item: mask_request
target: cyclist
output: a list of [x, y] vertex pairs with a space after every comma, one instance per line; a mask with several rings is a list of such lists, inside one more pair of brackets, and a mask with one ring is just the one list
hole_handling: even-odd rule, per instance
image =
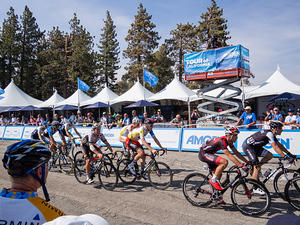
[[65, 123], [62, 127], [62, 131], [65, 137], [69, 137], [69, 141], [68, 143], [72, 140], [73, 142], [74, 138], [72, 134], [71, 135], [70, 129], [71, 131], [72, 127], [75, 132], [80, 138], [80, 139], [82, 138], [80, 134], [77, 130], [73, 123], [74, 122], [74, 118], [70, 118], [67, 123]]
[[166, 149], [167, 148], [163, 148], [159, 141], [154, 134], [152, 129], [154, 121], [149, 118], [144, 121], [144, 125], [131, 131], [128, 135], [127, 139], [126, 140], [126, 146], [137, 153], [133, 160], [128, 166], [132, 174], [136, 174], [134, 167], [134, 165], [139, 161], [137, 160], [141, 159], [141, 174], [144, 179], [148, 179], [148, 178], [144, 172], [145, 158], [146, 158], [143, 147], [142, 146], [139, 142], [140, 139], [142, 143], [147, 148], [152, 151], [152, 152], [155, 156], [158, 152], [154, 149], [146, 142], [145, 137], [148, 133], [151, 135], [155, 142], [161, 149], [165, 151]]
[[[253, 179], [258, 180], [258, 176], [261, 169], [261, 165], [258, 165], [259, 162], [258, 157], [263, 157], [260, 162], [267, 162], [273, 158], [273, 156], [270, 152], [262, 147], [270, 143], [276, 153], [283, 157], [287, 159], [289, 163], [292, 163], [296, 157], [296, 156], [292, 154], [277, 140], [276, 136], [281, 135], [282, 131], [283, 123], [278, 120], [274, 120], [269, 123], [270, 129], [268, 130], [259, 131], [255, 133], [248, 137], [242, 146], [244, 152], [247, 156], [252, 165], [254, 165], [254, 170], [252, 175]], [[256, 191], [259, 192], [259, 190]]]
[[123, 146], [123, 150], [125, 151], [129, 149], [126, 146], [126, 140], [129, 133], [134, 129], [139, 127], [140, 125], [140, 119], [136, 117], [132, 120], [132, 124], [126, 126], [122, 128], [119, 136], [119, 139]]
[[[249, 163], [246, 158], [241, 155], [233, 145], [237, 139], [237, 135], [239, 134], [239, 130], [234, 127], [225, 127], [225, 136], [223, 136], [212, 139], [207, 140], [200, 148], [198, 155], [200, 161], [207, 163], [210, 168], [215, 170], [213, 177], [209, 179], [209, 183], [217, 190], [223, 190], [223, 189], [220, 183], [220, 179], [222, 175], [223, 170], [228, 166], [228, 160], [222, 157], [215, 154], [218, 150], [222, 150], [223, 152], [233, 163], [247, 171], [247, 167], [238, 160], [239, 159], [247, 164]], [[238, 159], [229, 152], [228, 147], [229, 146]]]
[[57, 143], [54, 138], [54, 134], [57, 132], [59, 132], [59, 135], [63, 143], [64, 148], [66, 145], [66, 141], [62, 131], [60, 128], [60, 125], [58, 121], [53, 121], [50, 127], [49, 125], [46, 130], [44, 132], [44, 136], [50, 139], [49, 140], [50, 145], [49, 147], [53, 154], [55, 154], [56, 150]]
[[[60, 216], [66, 215], [62, 211], [47, 203], [50, 199], [45, 185], [47, 177], [48, 171], [47, 163], [51, 156], [51, 152], [41, 141], [28, 139], [13, 144], [7, 147], [7, 149], [2, 160], [4, 168], [6, 169], [11, 179], [11, 187], [8, 189], [4, 189], [0, 190], [0, 221], [4, 224], [42, 224], [48, 221], [50, 221]], [[42, 187], [46, 201], [38, 196], [37, 191], [41, 187]]]
[[100, 139], [114, 155], [114, 152], [111, 146], [103, 135], [100, 130], [101, 128], [99, 124], [94, 124], [92, 127], [91, 133], [90, 134], [85, 136], [83, 139], [81, 146], [86, 160], [85, 161], [85, 166], [87, 177], [86, 181], [89, 185], [90, 184], [94, 182], [92, 173], [91, 175], [90, 172], [90, 153], [94, 153], [98, 156], [96, 157], [102, 158], [101, 147], [98, 143]]
[[44, 143], [49, 143], [49, 142], [44, 136], [44, 132], [47, 128], [48, 127], [48, 123], [45, 121], [43, 121], [41, 126], [40, 126], [33, 131], [31, 135], [31, 139], [39, 140], [43, 142]]

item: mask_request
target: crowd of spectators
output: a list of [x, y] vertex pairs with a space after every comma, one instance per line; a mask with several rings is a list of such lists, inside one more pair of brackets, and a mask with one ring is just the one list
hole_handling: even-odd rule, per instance
[[[168, 121], [165, 119], [160, 108], [151, 115], [150, 117], [146, 111], [140, 115], [137, 114], [136, 110], [132, 110], [130, 114], [126, 113], [122, 114], [117, 112], [113, 113], [107, 112], [103, 112], [101, 117], [97, 118], [92, 112], [87, 112], [82, 114], [79, 110], [76, 115], [73, 111], [67, 118], [63, 115], [54, 114], [52, 117], [48, 114], [41, 115], [41, 114], [25, 116], [19, 114], [17, 117], [13, 112], [9, 115], [0, 114], [0, 125], [30, 125], [37, 126], [41, 125], [44, 120], [50, 123], [55, 120], [63, 124], [67, 122], [70, 118], [76, 125], [86, 126], [90, 126], [94, 123], [101, 123], [105, 128], [122, 127], [131, 124], [132, 119], [136, 117], [143, 121], [148, 118], [153, 119], [155, 123], [159, 123], [173, 127], [181, 128], [184, 127], [188, 127], [188, 120], [183, 120], [182, 115], [178, 114]], [[279, 120], [293, 129], [297, 128], [300, 129], [300, 109], [296, 109], [296, 115], [294, 109], [289, 109], [286, 118], [282, 115], [277, 107], [271, 106], [264, 117], [264, 121], [259, 122], [267, 122], [271, 120]], [[257, 119], [255, 114], [250, 106], [246, 106], [238, 121], [236, 122], [235, 126], [247, 129], [261, 128], [257, 125]], [[194, 109], [191, 114], [192, 127], [201, 116], [198, 110]], [[224, 118], [227, 119], [219, 114], [219, 115], [209, 119], [215, 123], [226, 124], [226, 120], [224, 123]], [[222, 112], [222, 108], [216, 111]], [[207, 119], [204, 123], [210, 123]]]

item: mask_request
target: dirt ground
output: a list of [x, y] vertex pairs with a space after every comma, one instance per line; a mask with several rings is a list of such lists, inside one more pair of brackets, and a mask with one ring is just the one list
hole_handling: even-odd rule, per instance
[[[242, 215], [232, 204], [230, 198], [230, 190], [224, 194], [224, 199], [227, 204], [223, 206], [216, 206], [205, 208], [201, 208], [193, 206], [184, 198], [182, 191], [182, 182], [186, 175], [193, 172], [197, 172], [208, 173], [202, 169], [204, 165], [198, 160], [197, 153], [193, 152], [181, 152], [169, 151], [167, 155], [159, 158], [158, 161], [162, 161], [168, 164], [173, 171], [174, 174], [172, 186], [166, 190], [156, 190], [150, 185], [148, 181], [142, 180], [138, 181], [131, 185], [124, 185], [120, 183], [114, 191], [108, 191], [100, 187], [96, 184], [88, 185], [78, 183], [73, 175], [68, 176], [58, 171], [50, 172], [47, 181], [47, 187], [50, 194], [51, 204], [59, 208], [67, 214], [72, 215], [79, 215], [89, 213], [93, 213], [101, 216], [107, 220], [111, 225], [125, 225], [129, 224], [134, 225], [177, 225], [200, 224], [215, 224], [240, 225], [266, 224], [269, 218], [282, 213], [287, 213], [299, 215], [300, 213], [293, 210], [288, 203], [278, 198], [274, 193], [271, 180], [266, 184], [271, 193], [272, 199], [272, 203], [270, 211], [260, 217], [250, 217]], [[0, 186], [8, 188], [10, 183], [8, 175], [2, 166], [0, 166]], [[0, 140], [0, 158], [2, 159], [6, 147], [15, 141]], [[43, 197], [43, 193], [39, 191], [39, 195]]]

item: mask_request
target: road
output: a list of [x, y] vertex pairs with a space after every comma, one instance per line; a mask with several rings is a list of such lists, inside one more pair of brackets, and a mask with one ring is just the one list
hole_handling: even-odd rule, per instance
[[[241, 225], [266, 224], [269, 218], [282, 213], [289, 213], [299, 215], [299, 212], [295, 212], [288, 203], [276, 197], [273, 191], [271, 180], [267, 186], [273, 196], [271, 210], [262, 216], [254, 218], [242, 215], [231, 203], [229, 190], [224, 196], [225, 201], [227, 204], [223, 206], [214, 206], [207, 208], [201, 208], [193, 206], [184, 198], [182, 191], [182, 182], [185, 176], [194, 171], [206, 173], [203, 169], [204, 164], [198, 160], [197, 153], [191, 152], [181, 152], [169, 151], [167, 155], [158, 159], [168, 164], [172, 169], [174, 174], [172, 186], [166, 190], [157, 190], [152, 187], [148, 181], [141, 180], [131, 185], [125, 185], [119, 184], [117, 188], [113, 191], [107, 191], [96, 184], [88, 185], [78, 183], [73, 175], [68, 176], [58, 171], [50, 172], [47, 181], [47, 187], [50, 194], [51, 204], [59, 208], [67, 214], [75, 215], [79, 215], [87, 213], [93, 213], [101, 216], [107, 220], [111, 225], [125, 225], [129, 224], [134, 225], [167, 225], [220, 224]], [[9, 176], [1, 165], [0, 172], [0, 186], [9, 188]], [[8, 145], [14, 143], [14, 141], [0, 140], [0, 157], [3, 158], [3, 153]], [[39, 191], [39, 195], [43, 197], [42, 191]]]

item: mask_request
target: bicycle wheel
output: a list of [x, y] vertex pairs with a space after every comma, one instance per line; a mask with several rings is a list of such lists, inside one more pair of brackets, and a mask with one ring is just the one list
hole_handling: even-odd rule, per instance
[[[256, 216], [264, 214], [270, 207], [270, 202], [271, 200], [269, 192], [263, 184], [253, 179], [243, 179], [233, 184], [231, 194], [231, 199], [236, 208], [243, 214], [245, 215], [252, 216]], [[257, 189], [258, 187], [261, 191], [261, 194], [255, 194], [252, 189]]]
[[185, 197], [191, 204], [195, 206], [204, 207], [210, 204], [212, 201], [211, 197], [213, 193], [213, 189], [209, 182], [208, 181], [208, 177], [203, 175], [204, 174], [197, 173], [193, 173], [191, 174], [190, 174], [186, 177], [185, 178], [183, 182], [183, 193]]
[[166, 163], [160, 162], [156, 162], [150, 167], [147, 174], [149, 177], [149, 181], [152, 186], [157, 189], [163, 190], [168, 188], [171, 184], [173, 179], [173, 175], [172, 171]]
[[74, 159], [74, 175], [76, 179], [79, 183], [86, 183], [86, 179], [87, 175], [85, 169], [85, 160], [83, 152], [79, 151], [81, 152], [77, 152]]
[[59, 164], [60, 170], [64, 173], [68, 175], [73, 171], [74, 165], [73, 160], [69, 156], [62, 154], [60, 154], [59, 159]]
[[300, 176], [298, 176], [292, 179], [293, 180], [288, 181], [285, 187], [285, 191], [284, 191], [286, 199], [291, 206], [297, 210], [300, 210]]
[[[118, 164], [117, 169], [118, 175], [121, 181], [126, 184], [130, 184], [134, 182], [135, 182], [136, 178], [137, 178], [136, 175], [132, 174], [129, 169], [128, 166], [129, 165], [131, 161], [127, 159], [122, 159]], [[138, 169], [135, 170], [138, 171]]]
[[71, 151], [72, 158], [75, 159], [75, 157], [76, 153], [81, 151], [81, 150], [80, 146], [74, 145], [76, 144], [72, 144]]
[[59, 156], [59, 153], [58, 155], [57, 151], [53, 157], [52, 155], [48, 163], [48, 169], [50, 172], [53, 168], [57, 168], [57, 167], [56, 163]]
[[278, 172], [274, 179], [273, 184], [275, 192], [284, 200], [286, 200], [284, 192], [285, 185], [286, 185], [288, 181], [292, 179], [298, 175], [299, 175], [299, 171], [295, 170], [287, 169], [285, 174], [283, 171]]
[[110, 191], [114, 189], [117, 185], [118, 181], [118, 175], [116, 170], [114, 166], [110, 163], [104, 162], [101, 166], [98, 174], [99, 180], [103, 188]]

